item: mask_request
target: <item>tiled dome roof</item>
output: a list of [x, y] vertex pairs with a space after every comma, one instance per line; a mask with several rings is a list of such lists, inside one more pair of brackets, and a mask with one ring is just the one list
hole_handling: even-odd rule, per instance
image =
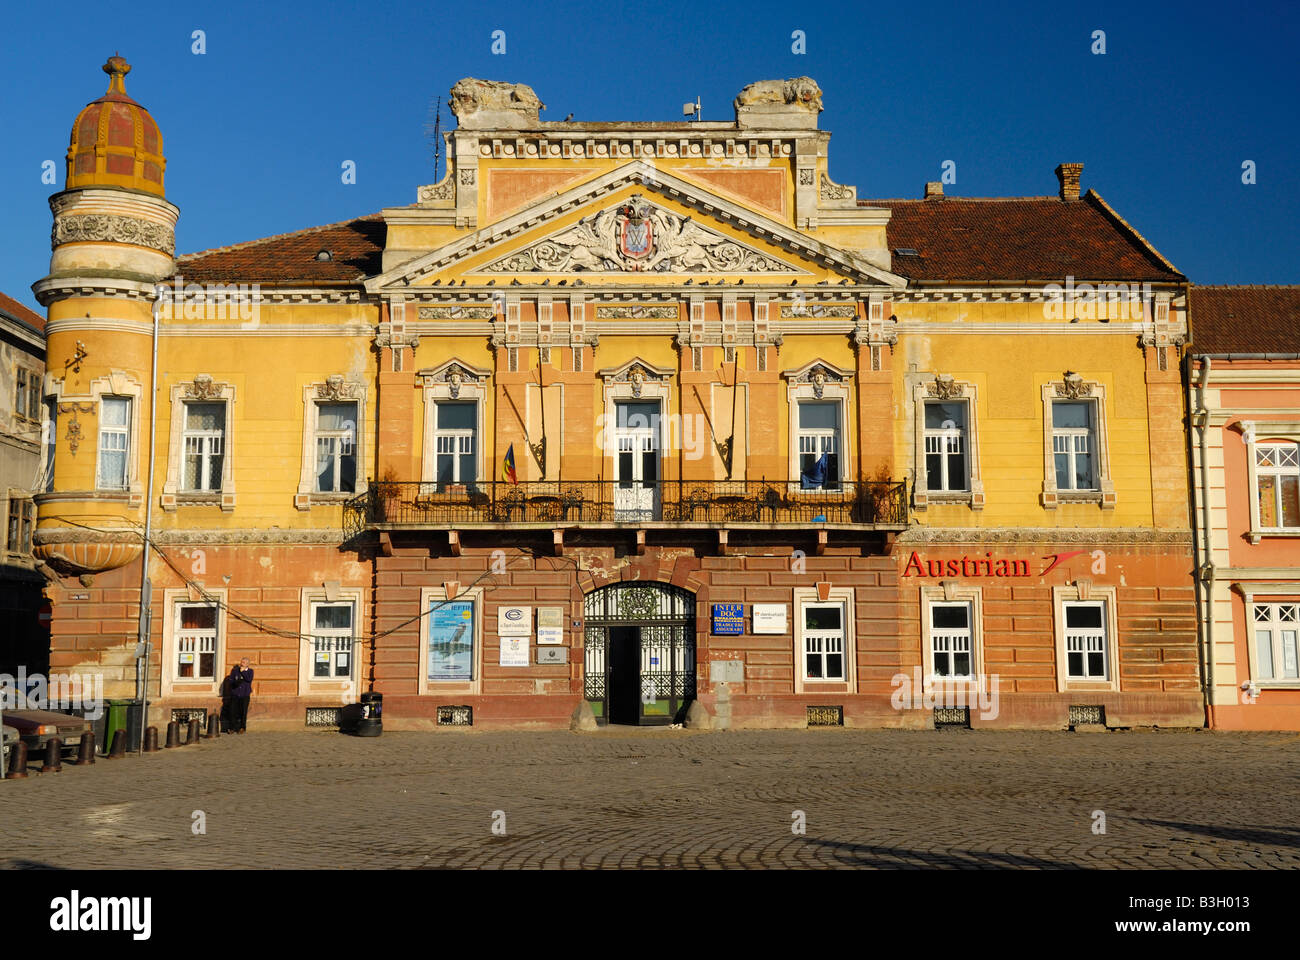
[[114, 55], [101, 68], [111, 77], [106, 94], [84, 107], [73, 125], [67, 160], [67, 189], [94, 186], [115, 186], [137, 189], [164, 197], [163, 177], [165, 166], [159, 129], [151, 115], [124, 91], [124, 77], [132, 68], [122, 57]]

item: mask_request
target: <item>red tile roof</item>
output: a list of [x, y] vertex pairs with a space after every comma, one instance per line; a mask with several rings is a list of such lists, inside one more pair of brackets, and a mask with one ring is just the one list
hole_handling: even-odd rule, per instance
[[[185, 255], [177, 259], [177, 272], [184, 282], [209, 283], [235, 282], [286, 283], [309, 285], [359, 284], [365, 278], [380, 272], [386, 228], [380, 213], [354, 219]], [[330, 260], [316, 260], [321, 249], [331, 252]]]
[[45, 327], [45, 319], [41, 316], [19, 302], [3, 293], [0, 293], [0, 310], [29, 325], [39, 331], [43, 332]]
[[1192, 286], [1189, 294], [1190, 354], [1266, 353], [1300, 354], [1300, 285], [1235, 285], [1231, 286]]
[[[959, 198], [859, 201], [860, 206], [885, 207], [893, 211], [887, 229], [893, 272], [919, 283], [1050, 281], [1072, 276], [1079, 280], [1148, 281], [1180, 281], [1185, 278], [1091, 190], [1079, 201], [1065, 202], [1056, 197], [1010, 198]], [[899, 248], [916, 250], [917, 256], [898, 256]]]
[[[884, 207], [893, 211], [886, 235], [891, 251], [906, 247], [916, 251], [916, 256], [893, 255], [892, 270], [917, 283], [1060, 281], [1070, 275], [1079, 280], [1143, 281], [1183, 281], [1183, 277], [1092, 190], [1079, 201], [1066, 203], [1054, 197], [993, 199], [861, 200], [859, 206]], [[380, 273], [386, 229], [380, 214], [182, 256], [177, 269], [186, 282], [247, 282], [309, 284], [359, 284], [365, 277]], [[314, 259], [322, 248], [332, 252], [329, 262]]]

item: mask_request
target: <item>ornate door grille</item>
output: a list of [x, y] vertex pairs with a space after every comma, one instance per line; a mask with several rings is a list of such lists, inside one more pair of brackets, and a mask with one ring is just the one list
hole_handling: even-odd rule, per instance
[[639, 683], [642, 699], [637, 712], [639, 724], [679, 723], [696, 692], [695, 637], [695, 598], [690, 592], [668, 584], [635, 582], [610, 585], [589, 593], [584, 599], [584, 694], [599, 717], [608, 719], [612, 686], [610, 679], [610, 628], [615, 627], [637, 627], [639, 632]]

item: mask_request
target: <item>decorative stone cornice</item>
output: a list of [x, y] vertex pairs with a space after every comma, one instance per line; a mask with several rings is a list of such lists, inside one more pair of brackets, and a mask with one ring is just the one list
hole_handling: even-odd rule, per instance
[[1193, 539], [1190, 531], [1156, 529], [1152, 528], [1067, 528], [1061, 527], [1039, 528], [951, 528], [931, 527], [914, 524], [896, 536], [899, 544], [926, 544], [958, 547], [967, 544], [1004, 543], [1131, 545], [1180, 544], [1190, 548]]
[[70, 214], [55, 218], [51, 234], [51, 248], [73, 242], [117, 242], [149, 247], [173, 256], [175, 251], [174, 231], [165, 225], [138, 218], [121, 215], [105, 214]]

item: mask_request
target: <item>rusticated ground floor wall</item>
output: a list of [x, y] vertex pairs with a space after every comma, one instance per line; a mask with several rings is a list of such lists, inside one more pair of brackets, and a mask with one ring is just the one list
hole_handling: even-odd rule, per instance
[[[629, 582], [671, 584], [693, 597], [695, 696], [717, 724], [733, 727], [805, 727], [811, 715], [841, 717], [845, 726], [930, 727], [938, 709], [968, 707], [971, 727], [1063, 729], [1073, 722], [1101, 719], [1108, 726], [1203, 726], [1190, 545], [1177, 539], [1123, 540], [1112, 534], [1002, 538], [934, 530], [850, 545], [832, 543], [818, 556], [805, 534], [738, 537], [720, 551], [716, 536], [654, 531], [639, 550], [633, 533], [571, 532], [558, 556], [549, 531], [465, 534], [454, 545], [444, 533], [393, 533], [390, 543], [349, 550], [329, 543], [164, 545], [165, 559], [154, 557], [150, 679], [151, 723], [164, 723], [173, 708], [216, 708], [222, 678], [242, 656], [250, 657], [256, 676], [250, 727], [301, 728], [309, 708], [350, 704], [367, 689], [384, 694], [384, 725], [390, 729], [439, 728], [439, 707], [471, 707], [476, 728], [565, 728], [584, 694], [584, 597], [601, 588]], [[135, 697], [139, 565], [83, 577], [65, 577], [49, 591], [54, 602], [51, 671], [102, 673], [107, 697]], [[474, 604], [473, 678], [465, 683], [429, 679], [430, 606], [445, 600], [448, 590]], [[497, 615], [508, 606], [563, 608], [560, 663], [539, 663], [535, 634], [529, 644], [528, 665], [503, 665]], [[356, 640], [347, 679], [315, 680], [309, 618], [313, 602], [354, 602]], [[221, 603], [212, 677], [182, 677], [176, 607], [205, 600], [198, 587]], [[1105, 658], [1099, 676], [1071, 677], [1067, 664], [1062, 612], [1066, 603], [1097, 603], [1105, 613]], [[954, 680], [936, 669], [933, 606], [969, 605], [972, 679]], [[827, 679], [809, 673], [803, 611], [826, 601], [843, 604], [843, 660]], [[716, 604], [740, 605], [743, 623], [739, 634], [716, 633], [712, 613]], [[754, 604], [784, 608], [783, 632], [755, 633]]]

